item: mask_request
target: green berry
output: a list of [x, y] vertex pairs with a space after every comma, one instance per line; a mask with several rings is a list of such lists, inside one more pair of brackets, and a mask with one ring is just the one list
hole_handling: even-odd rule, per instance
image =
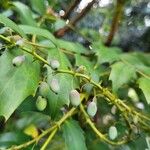
[[57, 70], [60, 66], [60, 64], [58, 60], [51, 60], [50, 63], [51, 68], [55, 70]]
[[24, 42], [24, 40], [23, 39], [19, 39], [16, 41], [16, 45], [21, 46], [23, 46]]
[[139, 100], [138, 96], [136, 92], [133, 88], [129, 88], [128, 93], [128, 97], [132, 99], [133, 102], [138, 102]]
[[25, 56], [23, 55], [19, 56], [18, 56], [13, 59], [12, 62], [13, 65], [19, 67], [17, 66], [21, 66], [25, 60]]
[[49, 85], [45, 82], [41, 82], [39, 89], [40, 96], [41, 94], [43, 97], [47, 97], [49, 90]]
[[60, 89], [59, 83], [57, 79], [55, 78], [53, 78], [50, 83], [50, 87], [51, 89], [54, 93], [58, 93]]
[[85, 73], [86, 69], [86, 67], [82, 65], [80, 66], [76, 69], [76, 72], [81, 73]]
[[43, 111], [46, 107], [47, 105], [47, 101], [44, 97], [43, 99], [42, 96], [38, 96], [37, 100], [36, 101], [36, 106], [39, 111]]
[[111, 126], [109, 129], [109, 133], [107, 134], [109, 134], [109, 138], [112, 140], [114, 140], [118, 135], [118, 134], [117, 130], [115, 126]]
[[69, 97], [70, 101], [73, 106], [77, 106], [81, 103], [80, 96], [79, 92], [76, 90], [71, 90], [69, 94]]
[[94, 117], [97, 111], [97, 106], [95, 102], [94, 101], [89, 103], [87, 109], [87, 113], [90, 115], [88, 116]]
[[2, 27], [4, 28], [0, 29], [0, 34], [2, 34], [6, 36], [10, 36], [12, 34], [13, 30], [11, 28], [7, 27]]

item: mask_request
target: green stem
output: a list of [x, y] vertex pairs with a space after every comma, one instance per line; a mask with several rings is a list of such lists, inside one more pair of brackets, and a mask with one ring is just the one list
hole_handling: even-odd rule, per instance
[[80, 109], [82, 112], [86, 120], [86, 121], [88, 124], [99, 138], [100, 140], [104, 140], [102, 141], [109, 143], [107, 144], [116, 145], [120, 145], [124, 144], [129, 140], [125, 139], [121, 141], [114, 142], [109, 140], [109, 139], [104, 136], [106, 135], [104, 135], [96, 128], [94, 124], [90, 119], [90, 118], [84, 109], [83, 105], [81, 103], [80, 105]]
[[41, 148], [41, 150], [45, 150], [48, 145], [56, 133], [58, 129], [57, 127], [56, 130], [55, 128], [47, 139], [44, 144]]
[[121, 100], [119, 99], [114, 95], [106, 88], [103, 87], [94, 81], [88, 76], [83, 74], [74, 72], [69, 70], [57, 70], [56, 73], [64, 73], [79, 77], [81, 77], [85, 79], [90, 83], [94, 85], [95, 87], [99, 89], [102, 94], [106, 99], [109, 102], [117, 106], [118, 108], [118, 105], [122, 107], [124, 109], [121, 109], [121, 110], [123, 114], [125, 110], [126, 111], [130, 114], [128, 115], [132, 114], [138, 116], [143, 119], [150, 121], [150, 118], [140, 113], [139, 113], [132, 108], [127, 105]]

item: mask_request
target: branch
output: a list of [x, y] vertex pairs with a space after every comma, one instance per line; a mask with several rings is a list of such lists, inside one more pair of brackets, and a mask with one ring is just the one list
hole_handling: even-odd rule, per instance
[[57, 127], [56, 130], [55, 128], [47, 139], [44, 144], [41, 148], [41, 150], [45, 150], [48, 145], [56, 133], [58, 129]]
[[91, 79], [92, 78], [84, 74], [78, 73], [68, 70], [57, 70], [56, 73], [63, 73], [70, 74], [74, 76], [83, 78], [87, 80], [90, 84], [94, 85], [94, 87], [98, 89], [108, 102], [116, 106], [122, 113], [126, 113], [132, 117], [138, 116], [140, 120], [139, 120], [142, 124], [143, 119], [147, 121], [150, 121], [150, 117], [148, 117], [138, 112], [133, 108], [124, 103], [121, 99], [118, 98], [106, 88], [102, 87], [102, 86]]
[[55, 125], [49, 128], [42, 133], [37, 137], [32, 140], [17, 146], [13, 146], [12, 148], [5, 149], [8, 150], [17, 150], [22, 149], [38, 141], [40, 140], [38, 139], [40, 139], [52, 131], [52, 135], [51, 133], [52, 136], [53, 134], [56, 135], [54, 133], [56, 133], [56, 129], [59, 129], [61, 124], [65, 122], [64, 121], [74, 114], [74, 112], [76, 109], [77, 108], [73, 108], [65, 114], [59, 121], [57, 121]]
[[82, 13], [80, 13], [72, 19], [70, 20], [69, 26], [65, 26], [65, 27], [62, 28], [55, 32], [54, 34], [56, 37], [60, 37], [65, 36], [63, 35], [71, 29], [72, 28], [68, 27], [71, 26], [75, 26], [77, 22], [83, 18], [90, 10], [93, 5], [96, 1], [97, 0], [94, 0], [88, 4], [87, 7], [84, 8], [81, 12]]
[[102, 140], [107, 143], [113, 145], [121, 145], [127, 143], [128, 140], [127, 139], [123, 139], [120, 141], [114, 142], [105, 137], [105, 135], [100, 132], [95, 126], [94, 124], [90, 119], [90, 118], [84, 109], [83, 105], [81, 103], [80, 105], [80, 109], [84, 116], [86, 120], [86, 121], [88, 124], [99, 138], [101, 139], [99, 140]]
[[81, 1], [82, 0], [74, 0], [70, 5], [68, 9], [65, 11], [65, 15], [61, 17], [64, 19], [65, 19], [69, 18], [72, 11]]
[[123, 8], [125, 1], [123, 0], [117, 0], [117, 3], [114, 15], [111, 26], [110, 32], [107, 39], [105, 43], [106, 46], [110, 46], [116, 32], [118, 28], [119, 22], [121, 18], [123, 10]]

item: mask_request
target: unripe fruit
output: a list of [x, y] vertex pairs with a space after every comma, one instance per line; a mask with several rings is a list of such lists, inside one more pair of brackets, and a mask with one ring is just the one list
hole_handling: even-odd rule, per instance
[[87, 109], [87, 113], [90, 115], [88, 116], [94, 117], [97, 111], [97, 106], [95, 102], [94, 101], [89, 103]]
[[108, 131], [109, 137], [112, 141], [113, 140], [118, 136], [118, 134], [117, 130], [115, 126], [111, 126], [109, 129], [109, 133]]
[[50, 87], [53, 92], [58, 93], [60, 89], [59, 83], [57, 79], [55, 78], [53, 78], [50, 83]]
[[45, 82], [41, 82], [39, 89], [40, 96], [41, 94], [43, 97], [47, 97], [49, 90], [49, 85]]
[[51, 60], [50, 63], [51, 68], [55, 70], [57, 70], [60, 66], [60, 64], [58, 60]]
[[43, 99], [42, 96], [38, 96], [37, 100], [36, 101], [36, 106], [39, 111], [43, 111], [46, 107], [47, 105], [47, 101], [44, 97]]
[[13, 65], [18, 67], [18, 66], [22, 65], [25, 60], [25, 56], [23, 55], [19, 56], [18, 56], [13, 59], [12, 62]]
[[16, 45], [23, 46], [24, 42], [24, 40], [22, 39], [20, 39], [16, 41]]
[[133, 88], [129, 88], [128, 93], [128, 97], [132, 99], [133, 102], [138, 102], [139, 100], [138, 96], [136, 92]]
[[4, 28], [0, 29], [0, 34], [2, 34], [6, 36], [8, 36], [12, 34], [13, 30], [11, 28], [7, 27], [2, 27]]
[[74, 106], [78, 106], [80, 104], [81, 100], [80, 99], [80, 95], [78, 91], [76, 90], [71, 90], [69, 94], [69, 98], [72, 105]]
[[76, 69], [76, 72], [81, 73], [85, 73], [86, 69], [86, 67], [82, 65], [80, 66]]

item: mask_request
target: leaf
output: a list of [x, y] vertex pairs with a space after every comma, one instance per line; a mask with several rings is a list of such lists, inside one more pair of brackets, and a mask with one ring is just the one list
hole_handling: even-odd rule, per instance
[[27, 54], [25, 55], [26, 57], [26, 59], [24, 63], [19, 67], [14, 67], [12, 64], [12, 59], [18, 55], [20, 55], [20, 50], [16, 49], [14, 49], [10, 51], [5, 51], [5, 52], [0, 58], [0, 69], [1, 67], [0, 76], [0, 115], [4, 116], [6, 120], [10, 117], [10, 116], [15, 110], [24, 100], [24, 99], [30, 95], [34, 95], [36, 90], [38, 86], [39, 78], [39, 69], [40, 67], [37, 61], [33, 63], [32, 57]]
[[94, 68], [94, 64], [85, 57], [78, 54], [76, 56], [75, 54], [76, 66], [80, 66], [81, 65], [85, 66], [88, 72], [88, 73], [92, 73], [94, 69], [92, 68]]
[[130, 79], [135, 79], [136, 77], [136, 73], [134, 67], [130, 66], [127, 65], [121, 62], [116, 62], [118, 63], [113, 64], [111, 68], [112, 68], [111, 71], [109, 78], [109, 80], [113, 81], [112, 82], [113, 90], [116, 91], [123, 85], [129, 82], [130, 81], [132, 80]]
[[39, 0], [35, 2], [35, 0], [30, 0], [31, 5], [35, 11], [41, 15], [45, 13], [46, 9], [45, 5], [45, 1], [41, 0]]
[[139, 87], [143, 92], [145, 96], [147, 103], [150, 104], [150, 79], [148, 79], [143, 77], [138, 80], [139, 86]]
[[16, 25], [18, 24], [16, 24], [8, 18], [1, 14], [0, 15], [0, 22], [4, 24], [5, 26], [9, 27], [16, 32], [21, 36], [25, 38], [26, 36], [22, 29], [21, 30], [19, 26]]
[[60, 40], [57, 40], [60, 48], [74, 52], [79, 53], [86, 53], [87, 52], [86, 48], [84, 48], [81, 44], [73, 42], [62, 40], [58, 39]]
[[69, 149], [67, 150], [84, 150], [88, 149], [86, 147], [85, 140], [82, 129], [80, 127], [78, 123], [79, 122], [77, 122], [73, 120], [69, 120], [71, 121], [66, 121], [63, 126], [62, 128], [63, 132], [63, 134], [67, 148]]
[[24, 4], [20, 2], [13, 2], [13, 4], [15, 7], [20, 16], [21, 17], [19, 17], [22, 23], [25, 24], [35, 26], [37, 26], [36, 22], [33, 18], [32, 16], [32, 12], [29, 7]]
[[55, 38], [48, 30], [36, 27], [34, 27], [26, 25], [20, 25], [19, 27], [26, 33], [24, 34], [38, 35], [46, 38], [53, 42], [54, 45], [57, 45], [57, 40]]
[[148, 59], [150, 56], [148, 54], [146, 55], [143, 54], [142, 56], [142, 53], [137, 52], [135, 53], [131, 53], [123, 54], [120, 56], [122, 60], [126, 62], [127, 63], [129, 63], [129, 65], [133, 65], [136, 69], [144, 74], [146, 74], [148, 77], [150, 73], [150, 69], [149, 65], [150, 67], [150, 62], [148, 60], [150, 59]]
[[99, 80], [99, 71], [101, 70], [98, 70], [94, 69], [94, 63], [85, 57], [78, 54], [76, 56], [75, 54], [76, 62], [77, 67], [78, 66], [82, 65], [85, 66], [88, 73], [89, 75], [90, 73], [90, 75], [95, 82], [98, 82]]
[[[74, 77], [72, 75], [64, 74], [58, 74], [54, 75], [53, 72], [53, 70], [49, 67], [47, 67], [48, 73], [48, 83], [49, 85], [53, 77], [57, 78], [60, 85], [60, 91], [56, 94], [52, 92], [50, 92], [48, 96], [50, 110], [54, 115], [56, 111], [65, 104], [69, 105], [70, 101], [69, 100], [69, 94], [72, 89], [76, 87], [76, 85]], [[55, 59], [59, 61], [60, 65], [60, 68], [58, 69], [69, 69], [67, 68], [72, 66], [71, 65], [68, 59], [65, 54], [64, 54], [60, 51], [57, 49], [50, 49], [48, 53], [48, 61], [52, 60], [50, 59]]]
[[119, 48], [115, 47], [113, 47], [109, 48], [105, 46], [99, 42], [100, 43], [93, 43], [93, 47], [92, 45], [93, 50], [96, 54], [98, 58], [98, 64], [107, 63], [111, 63], [115, 61], [119, 60], [120, 54], [121, 52]]
[[15, 132], [6, 132], [0, 135], [0, 149], [7, 149], [7, 148], [12, 146], [13, 145], [18, 145], [24, 143], [22, 142], [26, 142], [30, 140], [30, 137], [26, 135], [19, 131]]

